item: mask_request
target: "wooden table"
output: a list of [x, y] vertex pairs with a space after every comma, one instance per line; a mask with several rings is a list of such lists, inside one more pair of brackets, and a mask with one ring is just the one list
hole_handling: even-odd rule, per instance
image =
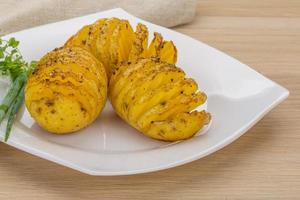
[[256, 70], [286, 87], [290, 90], [291, 94], [287, 100], [273, 110], [241, 138], [225, 148], [203, 159], [175, 168], [158, 172], [131, 176], [109, 177], [92, 177], [27, 154], [1, 143], [0, 148], [0, 199], [16, 199], [29, 200], [38, 199], [49, 200], [70, 199], [74, 200], [85, 199], [173, 199], [300, 199], [300, 193], [300, 0], [262, 0], [258, 1], [250, 0], [207, 0], [199, 2], [197, 18], [193, 23], [175, 28], [175, 30], [182, 32], [207, 43], [221, 50], [251, 66]]

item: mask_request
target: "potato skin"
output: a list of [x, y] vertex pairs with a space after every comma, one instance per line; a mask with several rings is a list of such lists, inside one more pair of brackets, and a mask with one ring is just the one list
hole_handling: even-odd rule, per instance
[[74, 46], [78, 46], [86, 49], [90, 51], [91, 49], [91, 48], [88, 44], [88, 43], [87, 39], [92, 28], [92, 25], [87, 25], [83, 27], [77, 32], [77, 33], [69, 38], [65, 44], [66, 47]]
[[41, 58], [35, 71], [30, 76], [26, 85], [25, 92], [25, 104], [32, 117], [36, 120], [39, 125], [50, 132], [58, 134], [64, 134], [77, 131], [91, 124], [97, 117], [102, 110], [105, 104], [107, 96], [107, 79], [104, 67], [92, 54], [80, 47], [63, 47], [50, 52]]
[[113, 107], [119, 116], [135, 128], [144, 134], [152, 138], [165, 141], [174, 141], [188, 139], [198, 132], [204, 125], [209, 123], [210, 119], [210, 114], [205, 111], [191, 111], [206, 102], [206, 96], [203, 92], [198, 92], [198, 88], [197, 84], [193, 79], [185, 77], [185, 73], [180, 69], [174, 65], [164, 62], [156, 58], [148, 58], [144, 59], [139, 59], [135, 62], [121, 66], [113, 74], [110, 80], [109, 89], [109, 97]]
[[57, 95], [51, 99], [44, 99], [37, 101], [32, 102], [27, 108], [31, 110], [31, 115], [35, 118], [39, 125], [48, 131], [54, 133], [58, 134], [62, 134], [71, 133], [79, 130], [85, 127], [90, 124], [91, 118], [87, 112], [83, 108], [76, 100], [62, 94]]

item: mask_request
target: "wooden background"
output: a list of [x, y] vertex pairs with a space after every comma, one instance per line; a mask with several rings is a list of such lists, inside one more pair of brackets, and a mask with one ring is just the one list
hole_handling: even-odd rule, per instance
[[221, 50], [251, 66], [256, 70], [286, 87], [290, 90], [291, 94], [287, 100], [273, 110], [254, 127], [238, 140], [221, 150], [209, 156], [186, 165], [163, 171], [133, 176], [105, 177], [92, 177], [16, 150], [2, 143], [0, 145], [0, 200], [13, 199], [32, 200], [36, 199], [51, 200], [70, 199], [74, 200], [85, 199], [129, 199], [247, 199], [300, 199], [300, 0], [294, 0], [204, 0], [199, 1], [197, 18], [193, 23], [174, 28], [178, 31], [184, 33], [209, 44]]

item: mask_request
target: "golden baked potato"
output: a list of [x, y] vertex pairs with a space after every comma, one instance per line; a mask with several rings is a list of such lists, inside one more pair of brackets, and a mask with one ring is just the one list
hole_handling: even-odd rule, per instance
[[114, 108], [118, 115], [132, 126], [144, 134], [152, 138], [165, 141], [173, 141], [186, 139], [191, 137], [206, 124], [210, 122], [210, 114], [204, 111], [192, 111], [206, 101], [206, 96], [203, 92], [198, 92], [198, 87], [196, 82], [192, 79], [185, 77], [185, 73], [179, 68], [172, 64], [160, 61], [158, 58], [146, 58], [144, 59], [139, 59], [135, 62], [121, 65], [115, 70], [110, 80], [109, 87], [109, 98]]
[[90, 52], [80, 47], [66, 47], [54, 50], [46, 55], [39, 61], [36, 69], [30, 76], [26, 85], [25, 92], [25, 103], [28, 110], [39, 125], [50, 132], [61, 134], [73, 132], [85, 127], [94, 121], [104, 107], [107, 96], [107, 79], [104, 67]]

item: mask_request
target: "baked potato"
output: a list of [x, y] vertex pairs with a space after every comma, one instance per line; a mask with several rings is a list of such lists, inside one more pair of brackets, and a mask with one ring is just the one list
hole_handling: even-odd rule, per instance
[[152, 138], [165, 141], [173, 141], [186, 139], [191, 137], [206, 124], [210, 122], [210, 114], [205, 111], [192, 111], [206, 101], [206, 95], [202, 92], [198, 92], [198, 87], [196, 82], [192, 79], [185, 77], [185, 73], [179, 68], [172, 64], [164, 62], [157, 58], [143, 58], [133, 62], [121, 65], [114, 71], [109, 83], [109, 97], [113, 107], [119, 116], [135, 128], [144, 134]]
[[30, 75], [25, 88], [25, 104], [30, 113], [40, 126], [52, 133], [62, 134], [69, 133], [82, 129], [94, 121], [105, 105], [107, 96], [107, 79], [104, 67], [90, 52], [80, 47], [66, 47], [54, 50], [43, 57], [38, 63], [37, 67], [34, 72]]

